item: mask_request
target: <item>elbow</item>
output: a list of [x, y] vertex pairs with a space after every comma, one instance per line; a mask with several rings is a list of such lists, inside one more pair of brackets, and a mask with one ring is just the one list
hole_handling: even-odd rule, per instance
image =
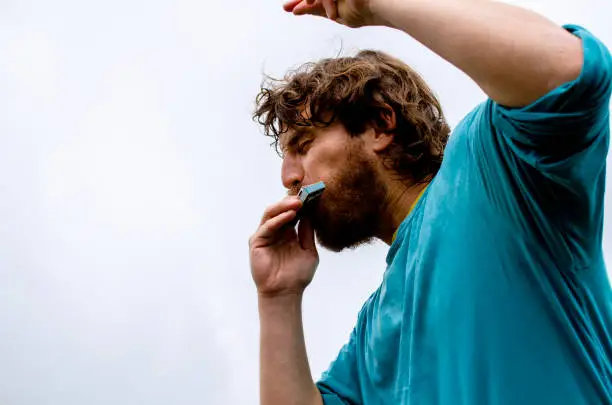
[[577, 80], [580, 76], [584, 65], [584, 52], [582, 40], [574, 35], [567, 33], [567, 36], [559, 48], [558, 55], [551, 62], [551, 73], [549, 76], [547, 85], [544, 94], [549, 92], [564, 84]]

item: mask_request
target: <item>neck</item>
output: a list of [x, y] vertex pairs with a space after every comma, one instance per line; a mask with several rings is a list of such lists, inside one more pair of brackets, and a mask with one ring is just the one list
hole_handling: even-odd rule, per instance
[[414, 183], [409, 186], [399, 183], [391, 184], [389, 188], [387, 209], [385, 217], [387, 218], [380, 233], [379, 238], [388, 245], [392, 245], [393, 237], [395, 232], [410, 212], [412, 207], [420, 196], [423, 190], [429, 185], [429, 181], [421, 183]]

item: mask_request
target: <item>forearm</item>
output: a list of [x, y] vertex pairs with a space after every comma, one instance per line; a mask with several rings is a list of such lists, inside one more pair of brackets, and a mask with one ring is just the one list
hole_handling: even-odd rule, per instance
[[262, 405], [322, 405], [321, 396], [312, 378], [306, 352], [302, 321], [301, 296], [285, 296], [273, 298], [259, 297], [260, 329], [260, 393]]
[[508, 106], [522, 106], [534, 101], [556, 87], [578, 77], [582, 64], [582, 53], [580, 40], [545, 18], [533, 12], [496, 1], [484, 0], [371, 0], [371, 11], [380, 23], [403, 31], [466, 73], [495, 101]]

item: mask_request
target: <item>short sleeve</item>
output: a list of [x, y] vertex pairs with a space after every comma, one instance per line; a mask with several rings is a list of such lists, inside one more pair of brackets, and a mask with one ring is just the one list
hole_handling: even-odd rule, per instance
[[[492, 102], [492, 119], [494, 128], [509, 140], [514, 151], [525, 161], [531, 165], [543, 170], [552, 169], [551, 174], [564, 175], [563, 170], [571, 166], [574, 159], [579, 159], [586, 154], [591, 162], [602, 165], [605, 161], [609, 139], [609, 104], [612, 87], [612, 58], [606, 46], [588, 31], [576, 25], [566, 25], [566, 30], [581, 39], [583, 47], [583, 65], [579, 78], [558, 87], [528, 106], [521, 108], [509, 108]], [[595, 154], [594, 149], [599, 149]]]
[[372, 297], [371, 295], [360, 311], [358, 317], [357, 322], [350, 335], [348, 342], [343, 346], [338, 355], [316, 384], [322, 396], [325, 405], [358, 405], [363, 404], [361, 385], [361, 380], [359, 372], [359, 336], [365, 321], [366, 308]]
[[330, 366], [322, 375], [320, 379], [316, 384], [322, 396], [325, 405], [351, 405], [360, 404], [359, 384], [359, 380], [357, 372], [356, 345], [356, 329], [354, 329], [351, 334], [348, 342], [343, 346], [334, 362]]
[[594, 137], [602, 133], [603, 127], [608, 123], [610, 94], [612, 90], [612, 58], [606, 46], [588, 31], [575, 25], [570, 25], [563, 27], [582, 40], [583, 52], [583, 64], [581, 73], [577, 79], [560, 86], [526, 107], [520, 108], [510, 108], [494, 103], [494, 125], [519, 145], [533, 149], [544, 157], [561, 151], [560, 143], [570, 147], [581, 148], [594, 141]]
[[539, 239], [559, 264], [571, 263], [572, 269], [588, 268], [601, 257], [606, 164], [610, 140], [610, 97], [612, 90], [612, 58], [606, 46], [588, 31], [578, 26], [569, 25], [564, 28], [582, 40], [583, 49], [583, 65], [579, 77], [554, 89], [528, 106], [520, 108], [509, 108], [488, 100], [472, 112], [464, 125], [471, 134], [470, 140], [478, 164], [495, 201], [506, 201], [501, 206], [518, 208], [531, 234], [540, 235]]

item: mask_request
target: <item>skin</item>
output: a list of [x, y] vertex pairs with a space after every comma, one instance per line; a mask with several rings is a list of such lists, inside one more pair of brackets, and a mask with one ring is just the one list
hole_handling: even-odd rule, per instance
[[376, 238], [390, 243], [394, 231], [405, 217], [414, 197], [413, 189], [421, 187], [408, 187], [382, 165], [381, 153], [392, 144], [393, 136], [370, 129], [357, 137], [350, 136], [342, 124], [338, 123], [326, 128], [312, 128], [308, 131], [290, 132], [281, 138], [281, 145], [285, 152], [282, 169], [282, 182], [289, 190], [297, 190], [301, 185], [323, 180], [326, 184], [326, 191], [305, 213], [310, 220], [318, 240], [323, 247], [337, 252], [347, 248], [352, 248]]
[[[321, 245], [335, 251], [357, 246], [374, 238], [385, 240], [389, 245], [394, 232], [407, 214], [416, 197], [426, 184], [407, 186], [383, 166], [380, 154], [391, 145], [393, 136], [370, 128], [359, 137], [352, 137], [340, 122], [325, 128], [315, 128], [303, 133], [287, 132], [281, 139], [281, 146], [284, 152], [282, 171], [282, 183], [290, 191], [288, 196], [267, 208], [260, 222], [260, 228], [250, 239], [252, 273], [260, 295], [271, 296], [286, 294], [300, 294], [311, 281], [318, 261], [318, 256], [314, 240], [316, 233]], [[301, 185], [314, 183], [323, 180], [326, 184], [326, 190], [312, 208], [308, 210], [296, 229], [289, 226], [302, 206], [296, 195]], [[354, 237], [347, 237], [345, 230], [354, 228]]]
[[[301, 316], [301, 303], [304, 290], [313, 279], [319, 260], [315, 242], [315, 233], [321, 245], [335, 251], [365, 243], [373, 238], [378, 238], [390, 244], [393, 233], [408, 213], [411, 205], [426, 184], [408, 186], [385, 168], [380, 155], [391, 144], [393, 136], [370, 128], [358, 137], [352, 137], [340, 123], [329, 127], [313, 129], [307, 133], [286, 133], [281, 140], [284, 151], [282, 170], [282, 182], [290, 191], [290, 195], [267, 208], [261, 220], [260, 227], [250, 240], [252, 274], [258, 289], [260, 321], [261, 404], [321, 404], [320, 394], [313, 382], [307, 360]], [[300, 186], [322, 180], [326, 183], [326, 190], [312, 210], [306, 212], [305, 218], [299, 222], [297, 230], [290, 226], [302, 204], [295, 195]]]
[[[377, 237], [390, 245], [393, 233], [404, 218], [424, 185], [406, 185], [382, 166], [380, 156], [392, 142], [392, 135], [370, 129], [356, 138], [351, 138], [340, 124], [312, 131], [308, 135], [287, 133], [281, 141], [285, 150], [281, 178], [290, 195], [266, 209], [258, 228], [249, 241], [251, 270], [257, 288], [260, 319], [260, 393], [262, 405], [321, 405], [322, 398], [312, 378], [305, 348], [301, 312], [302, 294], [313, 278], [319, 261], [315, 240], [315, 233], [323, 246], [337, 251]], [[520, 107], [529, 104], [556, 87], [577, 77], [582, 67], [581, 41], [541, 16], [521, 8], [487, 0], [328, 0], [291, 0], [284, 5], [285, 11], [298, 15], [312, 15], [324, 17], [350, 27], [380, 25], [402, 30], [466, 73], [497, 103], [512, 107]], [[294, 194], [300, 186], [322, 180], [329, 186], [318, 203], [298, 225], [297, 230], [289, 226], [301, 204]], [[343, 239], [343, 232], [351, 223], [365, 231], [354, 239]], [[378, 207], [375, 212], [347, 208], [352, 201], [364, 201], [361, 205]], [[365, 181], [370, 187], [356, 187]]]
[[513, 5], [487, 0], [377, 0], [299, 1], [286, 2], [283, 9], [296, 15], [330, 16], [337, 22], [350, 27], [357, 27], [377, 25], [398, 29], [408, 34], [471, 77], [489, 97], [500, 104], [511, 107], [521, 107], [529, 104], [560, 85], [576, 78], [582, 67], [582, 48], [580, 40], [557, 25], [540, 15]]

